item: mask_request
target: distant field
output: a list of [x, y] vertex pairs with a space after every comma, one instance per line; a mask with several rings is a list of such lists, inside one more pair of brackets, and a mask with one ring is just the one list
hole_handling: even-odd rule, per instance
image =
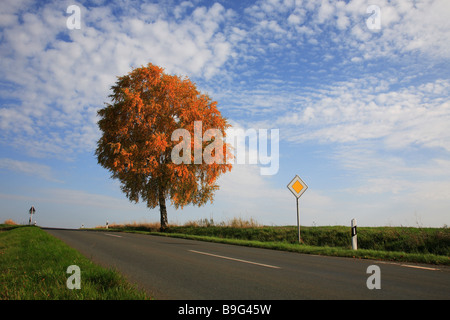
[[[211, 241], [220, 240], [241, 241], [241, 244], [262, 246], [285, 250], [348, 256], [353, 256], [367, 258], [376, 258], [401, 261], [409, 261], [442, 264], [450, 264], [450, 228], [384, 227], [358, 227], [358, 251], [351, 250], [351, 227], [339, 226], [301, 227], [302, 246], [298, 245], [297, 226], [276, 227], [260, 226], [254, 221], [243, 221], [236, 219], [228, 223], [215, 223], [206, 219], [180, 226], [169, 226], [166, 234], [179, 236], [204, 237]], [[110, 225], [111, 230], [126, 231], [150, 232], [157, 233], [159, 229], [159, 224], [145, 224], [129, 223], [131, 224]]]

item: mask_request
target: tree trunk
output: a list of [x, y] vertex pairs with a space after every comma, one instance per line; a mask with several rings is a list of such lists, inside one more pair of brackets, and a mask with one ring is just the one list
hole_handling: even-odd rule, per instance
[[161, 223], [160, 227], [160, 231], [163, 232], [166, 230], [168, 222], [167, 216], [167, 212], [165, 200], [164, 192], [162, 187], [160, 187], [159, 194], [159, 199], [160, 215], [160, 219]]

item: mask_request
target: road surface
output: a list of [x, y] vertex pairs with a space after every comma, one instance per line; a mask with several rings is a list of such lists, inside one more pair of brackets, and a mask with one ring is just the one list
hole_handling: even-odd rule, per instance
[[[116, 268], [130, 280], [145, 290], [157, 300], [288, 300], [311, 299], [443, 299], [450, 300], [450, 268], [443, 266], [418, 266], [369, 260], [318, 256], [182, 239], [138, 234], [55, 229], [44, 229], [49, 233], [62, 240], [98, 264]], [[380, 283], [380, 288], [369, 289], [367, 283], [369, 278], [371, 284]], [[368, 266], [377, 265], [380, 269], [374, 273]]]

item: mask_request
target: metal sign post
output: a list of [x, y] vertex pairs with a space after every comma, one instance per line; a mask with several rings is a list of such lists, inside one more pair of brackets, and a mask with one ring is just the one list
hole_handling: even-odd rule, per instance
[[300, 226], [299, 208], [298, 199], [300, 198], [296, 198], [297, 215], [297, 221], [298, 237], [298, 242], [301, 243]]
[[298, 175], [296, 175], [292, 181], [288, 184], [287, 188], [293, 193], [296, 198], [297, 215], [297, 219], [298, 239], [299, 243], [301, 243], [300, 228], [299, 204], [299, 199], [301, 195], [305, 192], [308, 187]]

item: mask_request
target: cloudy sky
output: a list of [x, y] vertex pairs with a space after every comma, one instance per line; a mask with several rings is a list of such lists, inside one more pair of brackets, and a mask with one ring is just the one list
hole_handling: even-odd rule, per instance
[[[37, 211], [34, 217], [39, 225], [57, 227], [95, 226], [110, 222], [159, 222], [159, 208], [148, 210], [144, 204], [130, 203], [107, 171], [98, 165], [94, 153], [99, 135], [97, 112], [106, 103], [116, 78], [150, 62], [164, 68], [167, 73], [187, 76], [205, 93], [218, 102], [218, 108], [236, 129], [279, 129], [279, 169], [274, 175], [261, 175], [260, 164], [236, 164], [231, 172], [221, 177], [214, 203], [200, 208], [190, 206], [181, 211], [168, 207], [169, 224], [204, 218], [225, 221], [234, 218], [253, 219], [266, 225], [296, 225], [295, 199], [286, 186], [296, 174], [310, 186], [299, 200], [301, 225], [349, 225], [352, 217], [365, 226], [442, 226], [450, 223], [450, 0], [369, 0], [332, 1], [328, 0], [208, 1], [47, 1], [3, 0], [0, 13], [0, 223], [9, 218], [21, 224], [28, 221], [28, 210], [33, 204]], [[71, 4], [80, 9], [78, 17]]]

